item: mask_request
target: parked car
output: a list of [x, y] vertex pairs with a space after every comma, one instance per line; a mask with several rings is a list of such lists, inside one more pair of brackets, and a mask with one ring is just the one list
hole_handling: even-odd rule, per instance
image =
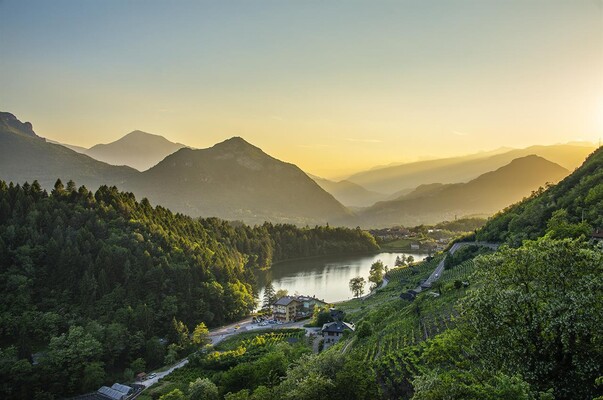
[[152, 373], [148, 375], [147, 379], [152, 379], [156, 377], [157, 375], [156, 373]]

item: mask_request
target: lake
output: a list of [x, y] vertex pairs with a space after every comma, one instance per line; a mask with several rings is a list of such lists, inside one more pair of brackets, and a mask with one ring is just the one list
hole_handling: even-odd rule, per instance
[[403, 254], [413, 256], [416, 262], [422, 260], [427, 254], [392, 252], [384, 252], [379, 254], [369, 255], [343, 256], [334, 256], [281, 262], [272, 266], [271, 270], [265, 272], [258, 276], [260, 287], [259, 300], [261, 305], [263, 297], [265, 284], [271, 280], [275, 290], [286, 289], [290, 295], [296, 294], [314, 296], [328, 302], [335, 302], [349, 299], [353, 297], [352, 293], [349, 289], [349, 282], [352, 277], [363, 276], [367, 282], [365, 289], [366, 294], [369, 290], [368, 278], [371, 265], [376, 261], [380, 260], [391, 269], [395, 264], [396, 257]]

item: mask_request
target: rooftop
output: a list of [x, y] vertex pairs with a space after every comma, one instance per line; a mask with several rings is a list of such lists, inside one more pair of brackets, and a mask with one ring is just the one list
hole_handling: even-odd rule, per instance
[[111, 388], [120, 392], [127, 395], [128, 394], [133, 390], [133, 388], [129, 386], [117, 383], [114, 383]]
[[354, 325], [346, 322], [342, 322], [336, 321], [337, 322], [332, 322], [324, 324], [321, 330], [323, 332], [330, 332], [341, 333], [346, 330], [349, 330], [354, 331], [355, 329]]
[[106, 386], [102, 386], [97, 392], [110, 399], [115, 400], [121, 400], [127, 396], [123, 393], [117, 390], [110, 388]]
[[275, 302], [274, 305], [279, 305], [286, 306], [293, 302], [294, 301], [298, 301], [295, 297], [289, 296], [285, 296], [283, 297], [282, 297]]

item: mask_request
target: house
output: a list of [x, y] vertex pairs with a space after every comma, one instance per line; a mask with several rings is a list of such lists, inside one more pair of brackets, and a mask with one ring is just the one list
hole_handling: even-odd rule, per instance
[[355, 327], [353, 324], [341, 321], [335, 321], [328, 323], [324, 324], [321, 330], [324, 340], [324, 344], [325, 348], [338, 342], [342, 338], [345, 331], [354, 331]]
[[132, 387], [125, 385], [117, 383], [114, 383], [111, 388], [112, 389], [116, 390], [126, 395], [126, 396], [132, 393], [134, 389]]
[[301, 319], [312, 316], [316, 307], [322, 308], [328, 304], [323, 300], [317, 299], [314, 295], [313, 297], [305, 296], [298, 296], [297, 299], [301, 304], [301, 308], [299, 309], [297, 314], [296, 319]]
[[136, 375], [136, 381], [137, 381], [141, 382], [146, 380], [147, 378], [147, 374], [145, 372], [141, 372]]
[[308, 310], [312, 311], [316, 305], [320, 307], [323, 307], [328, 304], [323, 300], [320, 300], [313, 296], [314, 297], [306, 296], [298, 296], [296, 299], [301, 303], [301, 307]]
[[294, 321], [296, 317], [298, 312], [302, 308], [302, 303], [294, 297], [290, 296], [284, 296], [277, 300], [272, 306], [273, 315], [275, 320], [285, 322], [289, 322]]
[[334, 320], [334, 322], [326, 323], [322, 326], [321, 332], [324, 339], [324, 346], [325, 350], [328, 346], [330, 346], [338, 342], [343, 336], [345, 331], [350, 331], [354, 332], [355, 328], [354, 324], [345, 322], [343, 320], [343, 313], [342, 311], [331, 308], [330, 311], [331, 316]]
[[315, 306], [323, 307], [327, 304], [325, 301], [317, 299], [316, 297], [304, 296], [284, 296], [276, 301], [272, 306], [273, 315], [276, 320], [284, 322], [289, 322], [308, 317], [312, 315]]
[[113, 400], [124, 400], [127, 396], [127, 395], [117, 390], [110, 388], [106, 386], [103, 386], [99, 389], [98, 389], [97, 393], [105, 397], [106, 398]]

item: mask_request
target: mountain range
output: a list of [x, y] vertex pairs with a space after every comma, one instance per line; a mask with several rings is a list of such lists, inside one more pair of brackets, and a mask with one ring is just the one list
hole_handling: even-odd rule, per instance
[[186, 146], [182, 144], [172, 142], [162, 136], [135, 130], [117, 140], [107, 144], [98, 144], [89, 148], [50, 141], [62, 145], [75, 151], [89, 156], [97, 160], [113, 165], [122, 165], [129, 166], [143, 172], [155, 165], [169, 155]]
[[130, 166], [140, 171], [146, 170], [152, 167], [169, 155], [186, 146], [182, 144], [172, 142], [161, 136], [148, 133], [136, 130], [113, 142], [106, 144], [98, 144], [92, 147], [84, 153], [100, 161], [115, 165], [125, 165]]
[[296, 166], [276, 159], [239, 137], [234, 137], [207, 149], [196, 150], [184, 148], [167, 157], [154, 167], [136, 176], [128, 187], [140, 195], [146, 196], [158, 203], [168, 205], [174, 211], [195, 215], [209, 215], [229, 219], [243, 220], [252, 223], [261, 223], [266, 220], [296, 223], [337, 221], [350, 216], [349, 211]]
[[508, 164], [494, 171], [488, 172], [466, 183], [446, 184], [441, 183], [422, 185], [413, 191], [394, 200], [380, 202], [360, 212], [358, 216], [361, 226], [379, 227], [399, 224], [407, 226], [436, 223], [445, 220], [453, 220], [456, 216], [477, 215], [488, 216], [521, 199], [544, 184], [557, 182], [569, 174], [567, 169], [536, 155], [529, 155], [512, 161]]
[[369, 170], [352, 175], [347, 180], [362, 186], [368, 190], [390, 194], [415, 188], [422, 184], [439, 183], [452, 183], [467, 182], [488, 171], [492, 171], [505, 165], [518, 158], [530, 155], [537, 155], [562, 166], [570, 171], [578, 167], [590, 153], [597, 147], [589, 143], [574, 143], [545, 146], [533, 146], [522, 149], [507, 150], [502, 148], [502, 153], [495, 152], [479, 153], [467, 156], [423, 161]]
[[0, 179], [17, 183], [36, 180], [45, 188], [52, 188], [57, 178], [95, 189], [104, 184], [117, 186], [123, 190], [133, 191], [139, 198], [146, 196], [151, 202], [191, 216], [216, 216], [221, 218], [242, 220], [249, 223], [261, 223], [265, 221], [288, 222], [299, 224], [323, 224], [349, 218], [351, 213], [331, 195], [326, 192], [296, 166], [273, 158], [240, 138], [233, 138], [208, 149], [195, 150], [188, 148], [182, 148], [164, 159], [151, 169], [141, 172], [126, 166], [113, 166], [76, 152], [66, 147], [48, 142], [35, 134], [30, 123], [22, 123], [11, 113], [1, 113], [0, 118]]
[[[52, 188], [57, 178], [95, 189], [101, 185], [114, 185], [175, 211], [193, 216], [212, 216], [254, 224], [266, 221], [294, 223], [300, 225], [326, 223], [368, 227], [433, 223], [458, 216], [475, 215], [490, 215], [529, 194], [547, 182], [556, 182], [568, 174], [593, 148], [580, 144], [537, 146], [516, 150], [503, 149], [461, 157], [420, 162], [374, 169], [337, 182], [306, 174], [295, 165], [278, 160], [237, 136], [206, 149], [192, 149], [159, 136], [135, 131], [110, 144], [94, 146], [86, 152], [114, 163], [144, 166], [134, 161], [147, 148], [155, 165], [141, 172], [129, 166], [111, 165], [38, 136], [30, 123], [20, 121], [11, 113], [0, 113], [0, 179], [17, 183], [36, 180], [45, 188]], [[397, 189], [393, 192], [368, 190], [356, 181], [361, 181], [370, 188]]]
[[33, 131], [32, 124], [27, 122], [23, 123], [10, 113], [2, 112], [0, 116], [0, 179], [17, 183], [36, 180], [45, 188], [52, 188], [57, 178], [72, 179], [79, 184], [84, 184], [89, 187], [94, 188], [104, 184], [121, 186], [139, 172], [132, 168], [115, 166], [100, 162], [88, 156], [80, 154], [61, 145], [50, 143], [40, 137]]
[[387, 196], [381, 193], [370, 191], [359, 185], [347, 180], [333, 181], [308, 174], [314, 181], [326, 191], [331, 194], [344, 205], [348, 207], [367, 207], [372, 205], [379, 201], [384, 200]]

